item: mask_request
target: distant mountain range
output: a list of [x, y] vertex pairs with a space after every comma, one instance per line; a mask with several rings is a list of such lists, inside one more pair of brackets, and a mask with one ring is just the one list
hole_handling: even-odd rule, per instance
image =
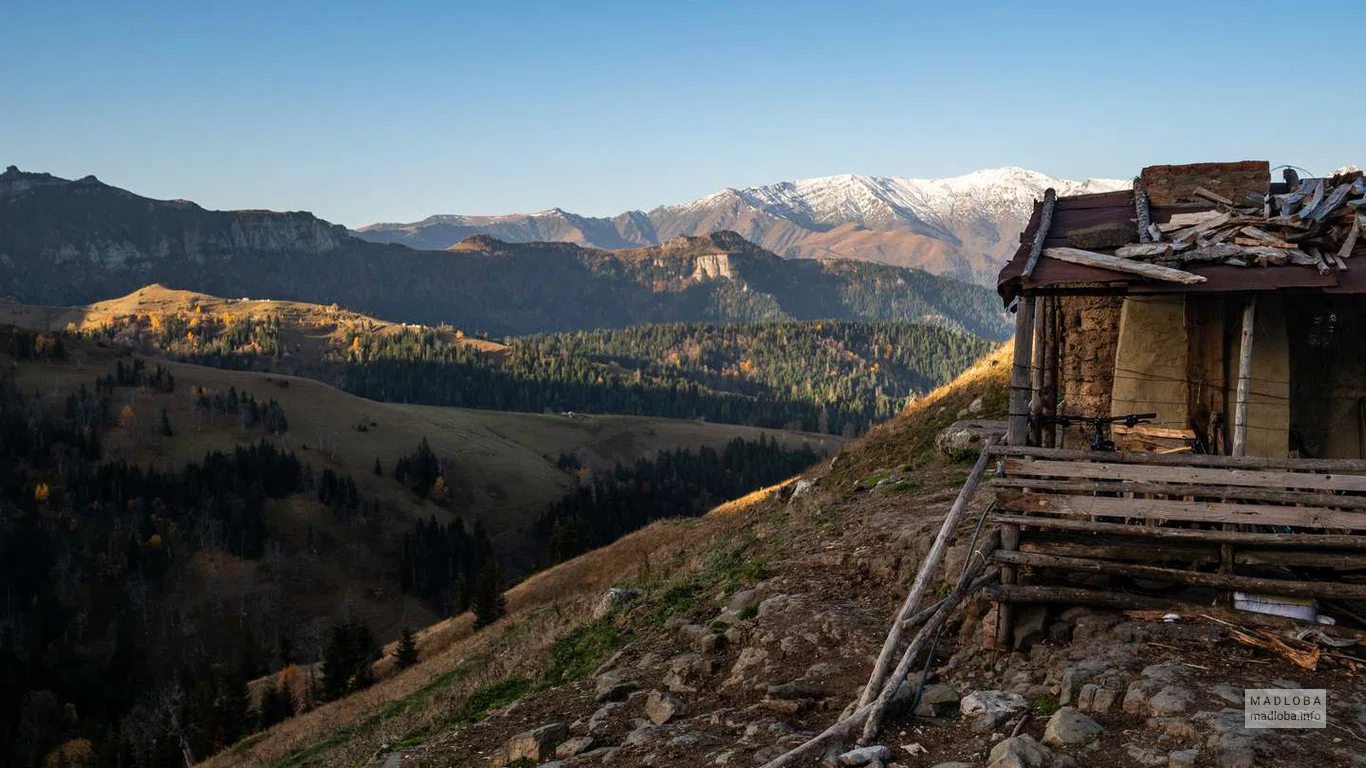
[[842, 175], [722, 191], [689, 203], [629, 211], [610, 218], [582, 216], [556, 208], [536, 213], [495, 216], [436, 215], [414, 223], [377, 223], [355, 230], [357, 236], [373, 242], [398, 243], [421, 249], [445, 249], [474, 234], [489, 235], [508, 242], [561, 241], [594, 248], [615, 249], [656, 245], [680, 235], [704, 235], [717, 230], [730, 230], [785, 258], [837, 257], [916, 268], [983, 285], [994, 285], [996, 273], [1015, 249], [1034, 202], [1051, 186], [1062, 196], [1127, 188], [1130, 181], [1103, 179], [1071, 181], [1020, 168], [1010, 167], [975, 172], [959, 177], [932, 180], [854, 175]]
[[123, 295], [152, 283], [217, 295], [331, 303], [393, 321], [445, 324], [499, 335], [611, 327], [674, 321], [712, 322], [833, 319], [932, 322], [996, 339], [1008, 333], [997, 297], [986, 289], [911, 269], [846, 260], [786, 260], [726, 230], [692, 238], [669, 232], [661, 244], [613, 252], [564, 242], [507, 243], [484, 234], [464, 238], [446, 250], [416, 250], [400, 245], [368, 242], [306, 212], [210, 211], [185, 200], [161, 201], [142, 197], [89, 176], [73, 181], [11, 167], [0, 175], [0, 295], [30, 304], [80, 305]]

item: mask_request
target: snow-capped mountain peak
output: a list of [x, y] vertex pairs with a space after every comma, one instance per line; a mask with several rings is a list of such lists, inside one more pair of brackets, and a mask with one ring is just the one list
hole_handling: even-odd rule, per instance
[[359, 233], [367, 239], [401, 242], [417, 247], [448, 247], [451, 236], [485, 233], [505, 239], [559, 239], [606, 248], [654, 245], [681, 234], [700, 235], [722, 229], [732, 230], [785, 257], [844, 257], [913, 266], [979, 283], [992, 283], [997, 269], [1014, 250], [1035, 202], [1051, 186], [1062, 196], [1113, 191], [1130, 187], [1130, 181], [1102, 178], [1073, 181], [1018, 167], [1001, 167], [952, 177], [931, 179], [845, 174], [722, 190], [690, 202], [628, 212], [609, 218], [582, 217], [555, 207], [532, 214], [490, 217], [439, 216], [411, 225], [371, 225]]

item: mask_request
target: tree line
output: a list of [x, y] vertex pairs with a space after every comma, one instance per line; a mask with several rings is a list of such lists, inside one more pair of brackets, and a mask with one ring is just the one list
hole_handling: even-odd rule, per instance
[[[301, 359], [282, 342], [279, 317], [236, 317], [227, 325], [205, 322], [192, 343], [177, 333], [149, 334], [163, 350], [189, 362], [236, 369], [279, 370], [315, 377], [359, 395], [377, 400], [516, 411], [573, 411], [674, 417], [853, 436], [896, 413], [912, 398], [952, 379], [993, 346], [990, 341], [937, 325], [898, 322], [816, 321], [723, 324], [675, 323], [505, 338], [508, 348], [489, 352], [467, 342], [456, 329], [347, 323], [322, 359]], [[146, 325], [146, 319], [131, 315], [93, 334], [111, 338]]]

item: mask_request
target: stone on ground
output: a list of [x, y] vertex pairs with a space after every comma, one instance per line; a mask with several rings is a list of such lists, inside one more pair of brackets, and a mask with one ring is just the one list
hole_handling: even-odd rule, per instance
[[1048, 721], [1043, 739], [1044, 743], [1057, 747], [1084, 745], [1094, 741], [1104, 730], [1102, 726], [1073, 707], [1061, 707]]

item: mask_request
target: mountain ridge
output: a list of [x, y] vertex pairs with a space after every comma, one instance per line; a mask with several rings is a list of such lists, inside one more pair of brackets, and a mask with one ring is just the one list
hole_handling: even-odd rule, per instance
[[1051, 186], [1063, 195], [1111, 191], [1129, 186], [1129, 181], [1097, 178], [1072, 181], [1013, 166], [936, 179], [845, 174], [739, 188], [729, 187], [692, 201], [631, 210], [609, 217], [584, 216], [556, 207], [530, 213], [472, 216], [440, 213], [412, 223], [375, 223], [351, 231], [362, 239], [427, 248], [446, 248], [470, 234], [488, 234], [508, 241], [553, 240], [606, 249], [632, 248], [659, 244], [679, 235], [698, 235], [728, 229], [785, 258], [847, 258], [915, 268], [983, 285], [992, 285], [997, 271], [1014, 249], [1035, 201]]
[[425, 251], [355, 238], [347, 229], [304, 212], [210, 211], [188, 201], [152, 200], [89, 177], [75, 181], [11, 168], [0, 174], [0, 294], [27, 304], [62, 305], [88, 304], [132, 292], [150, 283], [226, 297], [246, 296], [336, 305], [392, 321], [451, 325], [497, 335], [576, 330], [661, 322], [847, 319], [930, 322], [954, 327], [997, 339], [1009, 332], [992, 292], [913, 270], [850, 261], [785, 260], [732, 232], [709, 232], [705, 237], [678, 237], [653, 246], [607, 250], [554, 241], [517, 242], [485, 233], [471, 240], [462, 237], [448, 250]]

